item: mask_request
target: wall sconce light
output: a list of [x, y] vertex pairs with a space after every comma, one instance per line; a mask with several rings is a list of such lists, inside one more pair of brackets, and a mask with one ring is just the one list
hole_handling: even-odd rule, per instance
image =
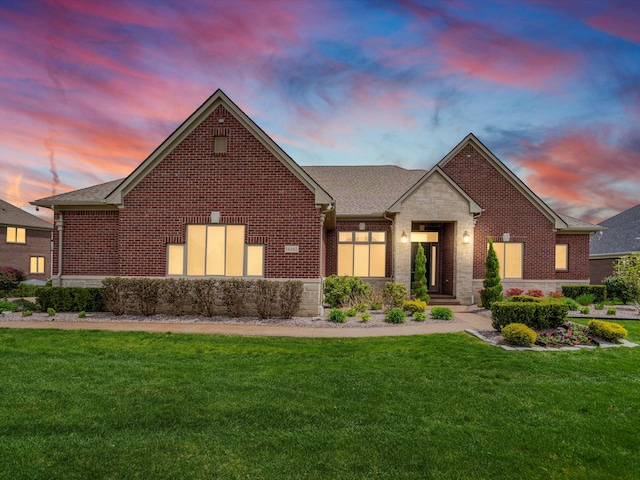
[[406, 244], [408, 242], [408, 238], [404, 230], [401, 236], [401, 243]]
[[463, 235], [463, 243], [465, 244], [469, 244], [470, 242], [470, 236], [468, 232], [469, 231], [465, 231]]

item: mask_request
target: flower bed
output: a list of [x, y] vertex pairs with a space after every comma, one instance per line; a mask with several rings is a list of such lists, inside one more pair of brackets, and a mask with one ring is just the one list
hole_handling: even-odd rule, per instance
[[538, 335], [535, 343], [540, 346], [547, 347], [578, 346], [576, 345], [596, 345], [588, 331], [587, 327], [579, 324], [567, 321], [565, 325], [551, 330], [541, 331], [537, 332]]

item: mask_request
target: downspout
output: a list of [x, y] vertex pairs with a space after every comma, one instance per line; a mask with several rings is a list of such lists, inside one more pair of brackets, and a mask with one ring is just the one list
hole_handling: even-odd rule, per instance
[[63, 241], [63, 225], [64, 225], [62, 212], [60, 213], [58, 219], [54, 221], [58, 229], [58, 263], [57, 286], [62, 286], [62, 269], [63, 261], [62, 263]]
[[396, 249], [395, 242], [395, 230], [396, 224], [394, 219], [387, 217], [387, 212], [385, 211], [383, 215], [384, 219], [391, 221], [392, 225], [391, 237], [392, 247], [392, 264], [391, 262], [392, 272], [391, 281], [395, 283], [395, 247]]

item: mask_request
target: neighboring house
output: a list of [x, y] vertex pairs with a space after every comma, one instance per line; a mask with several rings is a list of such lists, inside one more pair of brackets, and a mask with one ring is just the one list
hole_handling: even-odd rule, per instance
[[591, 283], [598, 284], [606, 277], [612, 275], [615, 262], [622, 256], [636, 252], [640, 252], [640, 204], [639, 204], [600, 223], [602, 230], [594, 234], [591, 239], [589, 263]]
[[482, 284], [488, 237], [492, 237], [502, 266], [503, 286], [554, 291], [564, 283], [589, 282], [588, 268], [589, 234], [600, 227], [555, 213], [471, 134], [430, 170], [407, 170], [393, 166], [339, 167], [300, 167], [219, 89], [125, 179], [32, 202], [55, 210], [54, 285], [97, 285], [106, 276], [234, 277], [302, 280], [306, 286], [301, 314], [316, 315], [322, 310], [322, 279], [331, 274], [360, 276], [378, 287], [391, 280], [410, 286], [413, 260], [418, 243], [423, 243], [428, 261], [429, 293], [465, 304], [473, 303]]
[[40, 280], [44, 281], [51, 277], [50, 249], [52, 225], [36, 216], [22, 210], [6, 201], [0, 200], [0, 266], [6, 266], [18, 269], [26, 273], [29, 279]]

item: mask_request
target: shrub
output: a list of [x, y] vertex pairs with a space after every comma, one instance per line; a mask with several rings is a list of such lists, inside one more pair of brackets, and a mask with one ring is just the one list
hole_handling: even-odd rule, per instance
[[536, 303], [540, 303], [541, 299], [539, 297], [535, 297], [523, 295], [521, 296], [516, 296], [508, 298], [507, 301], [511, 302], [522, 303], [532, 302]]
[[416, 312], [425, 312], [427, 308], [427, 303], [419, 299], [404, 301], [403, 306], [404, 311], [408, 312], [408, 313], [412, 314]]
[[582, 294], [575, 298], [576, 302], [581, 305], [584, 306], [593, 304], [595, 300], [595, 295], [594, 295], [590, 293], [584, 293], [586, 294]]
[[23, 310], [22, 312], [22, 316], [25, 317], [34, 315], [32, 314], [34, 313], [30, 310]]
[[21, 298], [26, 297], [33, 297], [37, 296], [38, 289], [42, 287], [41, 286], [24, 283], [20, 283], [16, 288], [5, 293], [9, 297], [17, 297]]
[[278, 315], [280, 308], [279, 298], [280, 292], [280, 283], [267, 280], [257, 280], [254, 284], [254, 289], [256, 309], [258, 314], [261, 319], [269, 319]]
[[48, 308], [47, 311], [48, 316], [55, 316], [56, 312], [55, 309], [51, 308]]
[[289, 319], [293, 317], [298, 311], [301, 304], [304, 291], [304, 285], [302, 281], [296, 280], [289, 280], [280, 284], [280, 291], [279, 295], [280, 305], [280, 314], [282, 318]]
[[371, 317], [371, 315], [367, 313], [362, 313], [361, 316], [362, 322], [366, 322], [365, 323], [369, 321]]
[[382, 292], [373, 292], [369, 305], [369, 309], [374, 310], [381, 310], [383, 306], [383, 296]]
[[630, 295], [630, 299], [640, 310], [640, 252], [636, 252], [631, 254], [622, 256], [617, 261], [614, 266], [614, 271], [613, 275], [621, 280], [625, 285], [626, 292]]
[[191, 294], [192, 281], [181, 278], [168, 278], [162, 282], [160, 290], [160, 297], [163, 302], [168, 308], [170, 314], [176, 316], [181, 316], [184, 312], [184, 307]]
[[563, 301], [554, 299], [526, 297], [519, 298], [533, 298], [533, 301], [509, 301], [495, 302], [491, 309], [492, 315], [492, 325], [494, 329], [501, 331], [503, 327], [511, 323], [522, 323], [533, 329], [540, 330], [550, 328], [556, 328], [564, 324], [569, 308]]
[[210, 317], [214, 316], [216, 314], [217, 302], [219, 296], [220, 286], [218, 281], [214, 279], [199, 279], [191, 281], [188, 289], [192, 304], [193, 304], [198, 314]]
[[346, 323], [347, 319], [347, 317], [346, 313], [342, 310], [338, 308], [333, 308], [330, 312], [328, 318], [329, 321], [335, 323]]
[[544, 296], [544, 292], [543, 294], [542, 290], [536, 289], [529, 289], [525, 294], [526, 296], [530, 296], [536, 298], [543, 298]]
[[[117, 277], [103, 279], [102, 283], [103, 287], [103, 293], [105, 308], [110, 312], [117, 316], [124, 314], [128, 305], [129, 297], [129, 284], [128, 279]], [[46, 288], [41, 290], [40, 294], [49, 290]], [[39, 296], [39, 303], [44, 306], [43, 303]], [[62, 288], [60, 287], [49, 287], [52, 288]]]
[[333, 307], [339, 307], [344, 306], [349, 299], [354, 296], [367, 295], [371, 295], [371, 288], [369, 284], [364, 282], [357, 277], [349, 277], [347, 276], [341, 277], [333, 275], [325, 279], [323, 288], [324, 294], [324, 302]]
[[16, 305], [11, 302], [4, 300], [0, 300], [0, 312], [4, 311], [8, 311], [12, 312], [16, 310], [17, 309]]
[[619, 342], [619, 339], [626, 338], [628, 334], [627, 330], [619, 324], [611, 322], [596, 320], [591, 320], [588, 324], [588, 329], [591, 334], [602, 338], [608, 341], [616, 343]]
[[599, 303], [595, 304], [595, 309], [598, 310], [603, 310], [604, 308], [604, 303], [600, 302], [602, 303]]
[[155, 315], [159, 299], [160, 289], [162, 280], [149, 278], [136, 278], [130, 280], [129, 289], [138, 312], [145, 316], [150, 316]]
[[222, 303], [225, 305], [228, 315], [234, 318], [240, 317], [244, 314], [245, 308], [252, 284], [252, 282], [241, 279], [228, 279], [219, 282]]
[[78, 318], [85, 318], [86, 316], [86, 312], [84, 311], [82, 311], [78, 313]]
[[406, 297], [408, 293], [406, 288], [404, 285], [391, 282], [386, 282], [383, 292], [383, 303], [387, 306], [393, 308], [401, 308]]
[[561, 297], [560, 300], [568, 306], [569, 310], [574, 311], [578, 311], [580, 307], [580, 305], [573, 299], [569, 297]]
[[17, 299], [12, 301], [11, 304], [15, 307], [15, 311], [30, 310], [36, 310], [38, 309], [38, 305], [33, 302], [30, 301], [23, 298], [19, 298]]
[[422, 322], [426, 320], [427, 319], [427, 315], [423, 312], [418, 311], [413, 313], [413, 319], [416, 321]]
[[626, 282], [624, 279], [616, 276], [610, 276], [603, 279], [603, 283], [606, 289], [606, 295], [607, 299], [612, 300], [617, 299], [625, 303], [632, 301], [634, 294], [634, 287]]
[[563, 296], [562, 292], [556, 291], [551, 291], [553, 292], [549, 292], [548, 297], [556, 299], [564, 298], [564, 294]]
[[52, 308], [58, 312], [78, 312], [83, 310], [88, 311], [105, 311], [105, 299], [104, 301], [105, 288], [90, 287], [86, 288], [80, 287], [41, 287], [38, 291], [36, 300], [41, 309], [45, 311], [49, 308]]
[[511, 323], [502, 328], [502, 334], [505, 342], [512, 345], [526, 347], [531, 346], [535, 343], [537, 336], [536, 332], [526, 325], [518, 323]]
[[522, 289], [518, 288], [510, 288], [506, 290], [505, 294], [505, 298], [507, 298], [515, 296], [519, 296], [523, 294], [524, 292]]
[[399, 324], [405, 322], [406, 316], [405, 312], [399, 308], [392, 308], [386, 312], [385, 317], [385, 321], [389, 323]]
[[562, 292], [565, 297], [569, 297], [575, 299], [581, 295], [586, 293], [594, 295], [594, 302], [601, 302], [605, 300], [606, 292], [606, 287], [602, 285], [578, 284], [576, 285], [562, 285]]
[[355, 317], [358, 313], [355, 308], [350, 308], [346, 310], [345, 313], [347, 317]]
[[481, 295], [481, 301], [485, 309], [490, 309], [493, 303], [494, 302], [502, 300], [502, 287], [499, 274], [499, 262], [494, 248], [492, 239], [489, 237], [489, 246], [485, 263], [485, 278], [483, 281], [483, 288], [480, 293]]
[[0, 267], [0, 292], [5, 294], [10, 291], [15, 289], [19, 286], [21, 282], [27, 279], [26, 274], [20, 270], [12, 267], [2, 266], [4, 267]]
[[580, 309], [580, 313], [585, 315], [590, 313], [590, 308], [588, 307], [584, 307]]
[[417, 298], [425, 301], [428, 296], [427, 292], [426, 269], [426, 258], [422, 244], [419, 242], [415, 259], [415, 263], [414, 280], [411, 286], [411, 293]]
[[451, 320], [453, 317], [453, 313], [450, 308], [437, 306], [432, 308], [430, 314], [433, 319], [446, 320]]
[[608, 308], [606, 314], [609, 315], [616, 315], [617, 311], [617, 309], [615, 308]]

